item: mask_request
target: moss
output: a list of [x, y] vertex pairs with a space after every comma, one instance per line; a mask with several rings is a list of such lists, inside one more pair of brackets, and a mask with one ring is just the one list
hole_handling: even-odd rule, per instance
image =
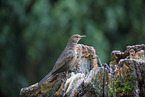
[[115, 96], [129, 96], [133, 95], [133, 91], [135, 86], [135, 84], [132, 78], [130, 77], [127, 78], [127, 79], [123, 81], [121, 80], [116, 80], [114, 84], [116, 88], [116, 93], [117, 95]]
[[109, 97], [113, 97], [113, 84], [110, 83], [108, 86], [109, 90], [109, 94], [108, 95]]

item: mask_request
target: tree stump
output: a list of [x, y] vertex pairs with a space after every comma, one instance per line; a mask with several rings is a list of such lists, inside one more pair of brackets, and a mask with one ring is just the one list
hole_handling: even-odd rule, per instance
[[141, 45], [127, 46], [127, 48], [124, 52], [116, 51], [112, 51], [111, 56], [111, 61], [109, 65], [105, 64], [107, 63], [102, 63], [96, 54], [95, 50], [93, 47], [81, 44], [78, 44], [76, 48], [75, 48], [77, 52], [77, 61], [75, 64], [74, 68], [70, 69], [68, 72], [62, 73], [57, 74], [52, 77], [47, 79], [42, 85], [39, 85], [39, 83], [37, 83], [26, 88], [22, 88], [20, 92], [20, 97], [26, 96], [31, 97], [31, 96], [46, 97], [50, 97], [48, 96], [55, 97], [109, 97], [145, 97], [145, 49], [145, 45]]

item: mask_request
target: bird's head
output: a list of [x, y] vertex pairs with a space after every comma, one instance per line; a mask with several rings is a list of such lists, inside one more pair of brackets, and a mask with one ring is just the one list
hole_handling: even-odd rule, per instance
[[72, 36], [71, 37], [68, 42], [70, 44], [77, 44], [81, 38], [85, 37], [87, 36], [83, 35], [76, 34]]

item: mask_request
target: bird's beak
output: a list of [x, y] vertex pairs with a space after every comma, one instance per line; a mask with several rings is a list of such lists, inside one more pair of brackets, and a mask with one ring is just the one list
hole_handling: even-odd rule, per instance
[[81, 38], [86, 37], [86, 35], [82, 35], [80, 36]]

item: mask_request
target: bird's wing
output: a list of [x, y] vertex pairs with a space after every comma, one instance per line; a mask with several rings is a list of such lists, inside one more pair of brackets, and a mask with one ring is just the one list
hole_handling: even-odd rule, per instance
[[56, 63], [52, 71], [53, 74], [55, 72], [62, 67], [67, 63], [73, 59], [75, 55], [74, 54], [73, 50], [66, 50], [68, 51], [63, 53], [65, 54], [61, 54], [61, 55], [56, 62]]
[[38, 84], [40, 85], [44, 82], [50, 77], [51, 77], [51, 75], [56, 73], [62, 70], [60, 70], [61, 68], [66, 69], [64, 68], [63, 67], [63, 66], [74, 58], [74, 55], [72, 50], [67, 50], [66, 54], [62, 55], [61, 53], [61, 55], [58, 59], [54, 67], [51, 72], [44, 77]]

